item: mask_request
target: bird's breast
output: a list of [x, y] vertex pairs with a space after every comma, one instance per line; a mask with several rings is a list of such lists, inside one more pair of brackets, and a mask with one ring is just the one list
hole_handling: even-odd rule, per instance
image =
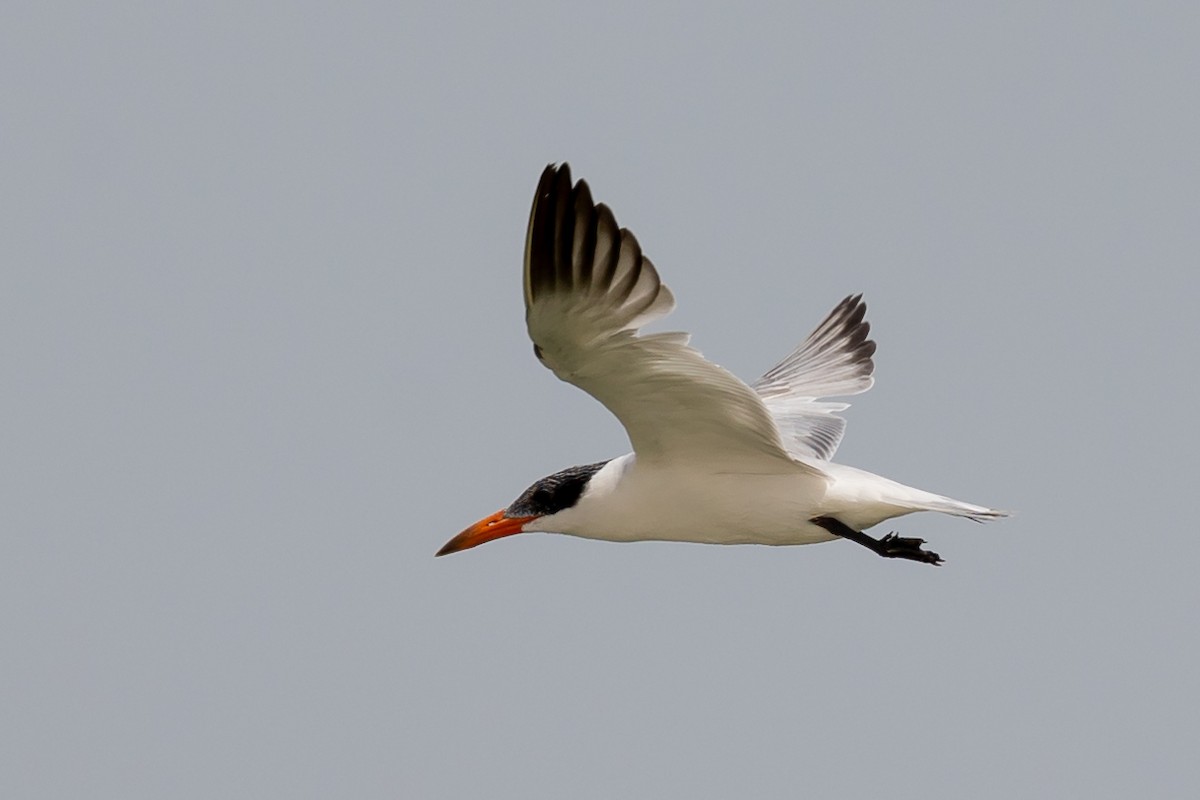
[[562, 532], [582, 537], [615, 541], [657, 540], [726, 543], [795, 544], [827, 540], [833, 537], [807, 521], [817, 514], [825, 488], [823, 480], [801, 472], [769, 475], [709, 471], [687, 465], [668, 468], [642, 466], [628, 456], [612, 461], [596, 475], [576, 506], [555, 516]]

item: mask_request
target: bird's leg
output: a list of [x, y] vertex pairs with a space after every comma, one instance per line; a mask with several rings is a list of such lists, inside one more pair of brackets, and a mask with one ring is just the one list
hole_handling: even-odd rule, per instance
[[886, 558], [899, 558], [937, 565], [943, 563], [939, 554], [920, 548], [925, 542], [921, 539], [902, 537], [893, 532], [880, 539], [876, 539], [860, 531], [856, 531], [833, 517], [824, 516], [813, 518], [811, 522], [838, 536], [855, 542]]

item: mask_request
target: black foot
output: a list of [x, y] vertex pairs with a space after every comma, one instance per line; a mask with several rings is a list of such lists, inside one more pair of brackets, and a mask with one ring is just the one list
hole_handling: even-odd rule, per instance
[[925, 541], [918, 538], [901, 537], [893, 532], [878, 540], [851, 528], [833, 517], [817, 517], [810, 521], [837, 536], [848, 539], [866, 547], [882, 557], [903, 559], [936, 565], [943, 563], [943, 559], [936, 553], [921, 548]]
[[943, 564], [943, 560], [937, 553], [920, 548], [925, 542], [925, 539], [900, 537], [894, 531], [879, 540], [880, 548], [876, 552], [885, 557], [906, 559], [936, 565]]

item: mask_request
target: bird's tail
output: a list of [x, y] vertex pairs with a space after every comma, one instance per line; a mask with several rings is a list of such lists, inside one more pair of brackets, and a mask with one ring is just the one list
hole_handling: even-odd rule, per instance
[[826, 495], [829, 513], [857, 530], [862, 530], [891, 518], [921, 511], [933, 511], [983, 522], [1010, 516], [1009, 512], [964, 502], [909, 486], [854, 468], [830, 462], [823, 462], [822, 470], [832, 479]]
[[918, 510], [934, 511], [960, 517], [964, 517], [977, 522], [984, 522], [1011, 516], [1010, 512], [981, 506], [960, 501], [939, 495], [928, 494], [919, 501], [911, 503]]

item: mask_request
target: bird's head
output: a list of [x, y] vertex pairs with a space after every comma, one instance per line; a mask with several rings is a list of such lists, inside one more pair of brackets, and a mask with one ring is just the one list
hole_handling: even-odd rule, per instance
[[447, 542], [435, 555], [440, 556], [471, 548], [491, 541], [518, 533], [540, 531], [562, 531], [555, 524], [556, 515], [574, 507], [584, 494], [591, 479], [607, 462], [569, 468], [536, 481], [506, 508], [478, 521]]

